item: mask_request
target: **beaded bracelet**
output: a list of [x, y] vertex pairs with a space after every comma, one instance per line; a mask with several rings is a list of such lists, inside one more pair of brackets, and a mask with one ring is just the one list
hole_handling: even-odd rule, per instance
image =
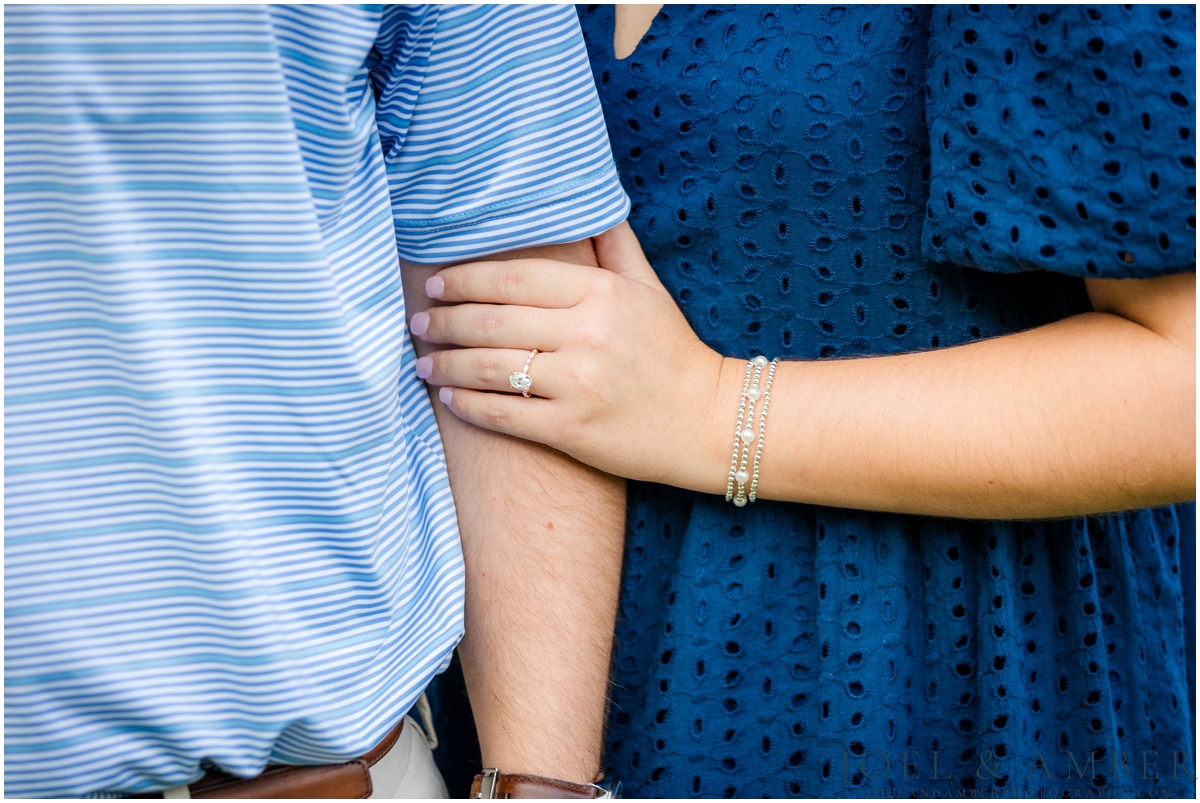
[[770, 400], [770, 392], [778, 361], [777, 359], [771, 361], [763, 392], [763, 405], [759, 420], [759, 426], [756, 450], [753, 465], [753, 470], [748, 498], [750, 502], [756, 501], [758, 483], [760, 474], [759, 467], [765, 440], [766, 421]]
[[[763, 437], [765, 433], [765, 417], [769, 404], [769, 393], [778, 360], [770, 362], [762, 355], [748, 360], [739, 407], [737, 425], [725, 499], [732, 502], [738, 507], [744, 507], [750, 501], [755, 501], [758, 481]], [[759, 442], [753, 460], [753, 476], [747, 469], [750, 443], [757, 437]], [[760, 396], [764, 401], [757, 432], [755, 432], [755, 407]], [[770, 365], [763, 391], [758, 388], [763, 369]], [[751, 483], [749, 497], [746, 490], [747, 483]]]

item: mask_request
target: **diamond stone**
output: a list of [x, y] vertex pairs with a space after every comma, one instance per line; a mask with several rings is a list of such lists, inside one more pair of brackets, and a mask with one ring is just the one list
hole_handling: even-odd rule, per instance
[[521, 372], [512, 372], [509, 379], [510, 385], [513, 389], [525, 393], [531, 386], [531, 378], [528, 374]]

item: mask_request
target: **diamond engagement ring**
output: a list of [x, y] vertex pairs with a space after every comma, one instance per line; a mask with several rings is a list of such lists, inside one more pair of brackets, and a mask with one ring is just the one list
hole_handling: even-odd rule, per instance
[[521, 372], [514, 372], [510, 373], [509, 381], [510, 385], [513, 389], [521, 392], [524, 397], [529, 398], [532, 380], [528, 373], [531, 364], [535, 356], [539, 353], [535, 347], [530, 353]]

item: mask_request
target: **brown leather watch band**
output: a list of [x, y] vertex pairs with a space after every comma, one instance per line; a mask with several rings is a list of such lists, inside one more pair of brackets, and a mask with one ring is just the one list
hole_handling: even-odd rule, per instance
[[[400, 735], [404, 724], [403, 719], [381, 742], [364, 755], [352, 761], [337, 765], [299, 766], [270, 765], [258, 776], [248, 779], [235, 776], [216, 770], [210, 770], [204, 777], [188, 786], [191, 798], [244, 799], [362, 799], [369, 798], [373, 790], [369, 769], [392, 749]], [[132, 797], [162, 797], [161, 793], [136, 795]]]
[[489, 780], [493, 782], [489, 798], [498, 799], [593, 799], [603, 791], [593, 784], [579, 784], [536, 776], [503, 773], [493, 770], [486, 770], [484, 774], [476, 775], [471, 790], [470, 799], [478, 799], [484, 786], [485, 774], [494, 774]]

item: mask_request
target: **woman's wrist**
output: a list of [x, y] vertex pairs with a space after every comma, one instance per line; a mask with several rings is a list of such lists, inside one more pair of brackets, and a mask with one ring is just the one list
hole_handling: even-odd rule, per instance
[[687, 418], [679, 444], [685, 448], [671, 450], [673, 455], [665, 469], [665, 476], [657, 481], [705, 493], [724, 495], [737, 420], [737, 414], [746, 362], [738, 358], [723, 357], [710, 350], [696, 372], [698, 388], [691, 393], [695, 403]]

